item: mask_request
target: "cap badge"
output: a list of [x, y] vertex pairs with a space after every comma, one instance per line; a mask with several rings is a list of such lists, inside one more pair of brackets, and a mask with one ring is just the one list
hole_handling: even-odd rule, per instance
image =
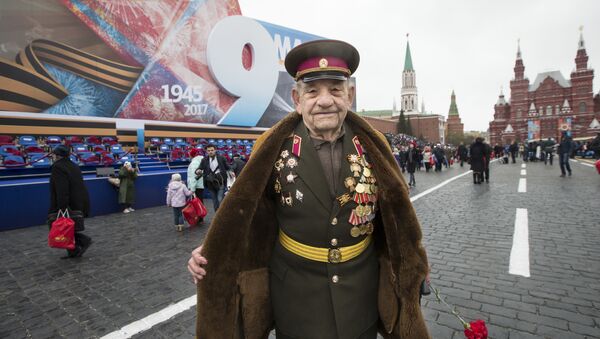
[[321, 58], [319, 62], [320, 69], [321, 68], [325, 68], [328, 66], [328, 62], [327, 59], [323, 58]]

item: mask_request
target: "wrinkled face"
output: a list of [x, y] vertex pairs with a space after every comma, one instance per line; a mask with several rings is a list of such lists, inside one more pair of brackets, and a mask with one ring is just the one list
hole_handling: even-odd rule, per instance
[[308, 129], [313, 132], [318, 134], [334, 132], [340, 129], [353, 101], [355, 92], [355, 88], [346, 81], [323, 79], [305, 83], [300, 80], [292, 91], [292, 96], [295, 106], [297, 112], [302, 115], [303, 120]]

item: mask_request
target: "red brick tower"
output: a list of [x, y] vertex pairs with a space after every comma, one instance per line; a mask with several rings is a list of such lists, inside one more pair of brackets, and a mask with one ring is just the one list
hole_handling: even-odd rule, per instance
[[451, 102], [448, 115], [447, 124], [447, 135], [449, 136], [451, 135], [457, 137], [463, 138], [464, 134], [464, 126], [461, 121], [456, 103], [456, 97], [453, 89], [451, 97]]
[[594, 70], [587, 67], [588, 57], [585, 47], [585, 43], [581, 31], [577, 53], [575, 59], [576, 69], [571, 73], [572, 95], [571, 107], [574, 116], [573, 127], [573, 136], [576, 137], [580, 134], [590, 134], [585, 132], [589, 127], [594, 118], [594, 109], [593, 86]]
[[519, 40], [518, 44], [517, 58], [515, 63], [514, 72], [514, 79], [510, 81], [511, 96], [510, 103], [510, 116], [506, 118], [509, 120], [503, 125], [511, 124], [516, 133], [528, 131], [526, 121], [522, 118], [526, 118], [528, 114], [529, 88], [529, 79], [524, 76], [525, 67], [522, 59]]

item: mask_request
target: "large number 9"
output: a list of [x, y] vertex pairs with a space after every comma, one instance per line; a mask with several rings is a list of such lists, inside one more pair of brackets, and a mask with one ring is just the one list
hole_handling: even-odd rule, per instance
[[[224, 91], [231, 95], [239, 98], [217, 124], [254, 127], [268, 107], [276, 88], [278, 80], [278, 62], [271, 37], [264, 27], [254, 20], [241, 16], [228, 16], [216, 24], [210, 34], [207, 45], [207, 58], [209, 69], [213, 77]], [[249, 70], [244, 67], [242, 61], [242, 51], [245, 45], [250, 45], [252, 57], [252, 64]]]

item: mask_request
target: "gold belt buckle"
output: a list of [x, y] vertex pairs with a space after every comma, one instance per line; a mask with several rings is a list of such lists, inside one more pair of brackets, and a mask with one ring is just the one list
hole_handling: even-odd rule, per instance
[[329, 263], [335, 264], [340, 263], [342, 259], [342, 255], [340, 250], [336, 248], [334, 249], [329, 249], [328, 255], [328, 259]]

